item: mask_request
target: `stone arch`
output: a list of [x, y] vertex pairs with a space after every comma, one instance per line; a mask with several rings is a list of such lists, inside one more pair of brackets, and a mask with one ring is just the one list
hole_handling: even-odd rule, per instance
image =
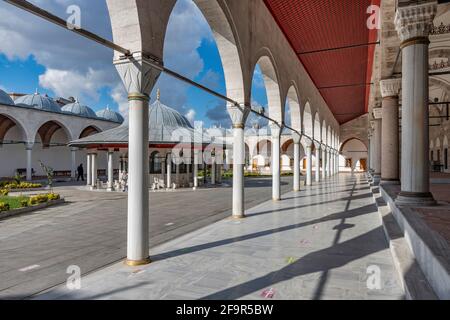
[[98, 127], [91, 125], [83, 129], [78, 138], [80, 139], [96, 134], [100, 133], [102, 130], [101, 131]]
[[327, 145], [328, 147], [332, 147], [332, 129], [330, 125], [329, 124], [327, 131], [328, 132], [327, 137]]
[[314, 134], [313, 136], [314, 140], [319, 141], [321, 140], [321, 132], [320, 117], [318, 112], [316, 112], [314, 118], [314, 127], [313, 125]]
[[256, 69], [256, 65], [259, 65], [263, 76], [268, 101], [269, 109], [269, 117], [276, 121], [280, 126], [284, 121], [284, 109], [280, 92], [280, 88], [278, 80], [279, 79], [277, 70], [273, 59], [270, 53], [267, 49], [263, 49], [260, 55], [257, 61], [254, 65], [252, 75]]
[[293, 139], [288, 139], [290, 140], [285, 141], [282, 146], [281, 148], [282, 152], [283, 153], [287, 152], [290, 146], [294, 144], [294, 143]]
[[286, 99], [290, 109], [291, 119], [291, 124], [292, 128], [296, 130], [300, 133], [301, 133], [302, 129], [302, 119], [301, 112], [300, 101], [296, 84], [294, 82], [289, 89], [287, 94], [287, 98]]
[[21, 132], [22, 139], [23, 141], [27, 140], [27, 133], [24, 126], [22, 125], [20, 121], [13, 117], [9, 115], [0, 114], [0, 145], [2, 145], [7, 134], [12, 128], [17, 127], [18, 127], [20, 132]]
[[44, 149], [50, 148], [51, 142], [54, 135], [60, 130], [64, 131], [67, 141], [67, 143], [73, 140], [72, 135], [70, 131], [65, 125], [58, 121], [54, 120], [49, 120], [39, 125], [39, 126], [35, 133], [35, 137], [38, 135], [40, 138], [42, 145]]
[[312, 139], [314, 135], [314, 131], [313, 118], [311, 110], [311, 107], [309, 102], [308, 101], [305, 105], [303, 113], [303, 131], [304, 133], [307, 137]]
[[221, 59], [224, 73], [227, 96], [239, 103], [245, 103], [245, 93], [246, 91], [241, 62], [243, 55], [239, 37], [228, 9], [225, 2], [220, 3], [216, 0], [193, 0], [204, 16], [212, 30]]
[[272, 153], [272, 142], [268, 139], [263, 139], [257, 143], [255, 150], [254, 155], [262, 155], [267, 157], [270, 158]]
[[349, 138], [342, 143], [339, 149], [340, 152], [343, 152], [343, 150], [346, 144], [353, 140], [357, 140], [363, 144], [366, 150], [368, 150], [368, 147], [364, 141], [357, 137], [351, 137]]

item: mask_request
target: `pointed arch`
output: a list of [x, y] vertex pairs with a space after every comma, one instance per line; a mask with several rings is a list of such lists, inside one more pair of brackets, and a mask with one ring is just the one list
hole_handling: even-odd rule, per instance
[[314, 135], [313, 126], [313, 118], [310, 104], [308, 101], [305, 105], [303, 113], [303, 128], [304, 134], [308, 137], [312, 139]]
[[271, 55], [269, 50], [264, 48], [259, 56], [259, 58], [254, 65], [253, 70], [253, 75], [256, 69], [256, 65], [259, 65], [262, 73], [266, 90], [269, 108], [269, 117], [281, 124], [284, 122], [284, 109], [280, 92], [280, 88], [278, 80], [278, 73], [273, 59]]

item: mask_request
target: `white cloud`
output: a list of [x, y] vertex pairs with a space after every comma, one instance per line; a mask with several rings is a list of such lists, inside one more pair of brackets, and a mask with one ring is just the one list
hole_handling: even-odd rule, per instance
[[[6, 55], [9, 60], [24, 60], [33, 55], [37, 63], [44, 66], [47, 70], [39, 78], [40, 85], [51, 90], [57, 95], [66, 96], [75, 96], [97, 100], [100, 94], [99, 90], [105, 87], [110, 88], [112, 99], [119, 105], [119, 109], [126, 117], [128, 107], [126, 95], [119, 77], [112, 63], [113, 52], [108, 49], [14, 7], [4, 2], [0, 1], [0, 48], [0, 52]], [[164, 53], [165, 65], [192, 79], [198, 76], [204, 70], [204, 62], [197, 50], [203, 41], [212, 41], [211, 33], [208, 24], [192, 0], [179, 0], [174, 8], [167, 31]], [[81, 9], [81, 26], [110, 40], [112, 39], [110, 21], [105, 1], [69, 0], [31, 0], [32, 3], [61, 17], [68, 17], [66, 10], [69, 5], [78, 5]], [[190, 112], [184, 107], [187, 103], [188, 86], [162, 74], [156, 86], [161, 88], [163, 102], [183, 113]], [[214, 75], [207, 73], [207, 81], [214, 81]]]
[[113, 99], [117, 104], [119, 108], [119, 111], [127, 120], [129, 111], [129, 106], [127, 94], [125, 88], [122, 83], [118, 83], [112, 90], [111, 95]]
[[187, 113], [186, 112], [185, 116], [191, 123], [194, 123], [196, 114], [196, 111], [193, 109], [189, 109]]
[[99, 70], [90, 69], [84, 74], [75, 71], [65, 70], [47, 69], [45, 73], [39, 76], [39, 82], [42, 87], [53, 91], [58, 96], [66, 97], [71, 96], [77, 97], [81, 100], [85, 99], [89, 97], [97, 101], [99, 97], [99, 90], [105, 86], [112, 85], [109, 80], [109, 73]]

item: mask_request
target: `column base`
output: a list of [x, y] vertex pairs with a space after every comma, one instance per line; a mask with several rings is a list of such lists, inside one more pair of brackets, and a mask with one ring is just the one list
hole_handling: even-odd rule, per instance
[[128, 260], [130, 259], [125, 260], [125, 264], [128, 266], [133, 267], [138, 266], [147, 265], [151, 263], [150, 257], [145, 258], [147, 259], [139, 260]]
[[245, 219], [247, 217], [244, 215], [233, 215], [228, 219], [232, 220], [237, 221]]
[[389, 179], [381, 178], [380, 185], [400, 185], [400, 180], [398, 179]]
[[403, 206], [419, 206], [423, 207], [430, 206], [434, 206], [438, 204], [431, 193], [426, 193], [404, 192], [400, 192], [396, 200], [395, 201], [396, 205]]
[[115, 191], [114, 188], [107, 188], [107, 192], [111, 192]]
[[381, 174], [377, 173], [373, 173], [372, 176], [373, 183], [379, 184], [381, 180]]
[[97, 189], [97, 187], [95, 186], [91, 186], [88, 188], [92, 191], [98, 190]]

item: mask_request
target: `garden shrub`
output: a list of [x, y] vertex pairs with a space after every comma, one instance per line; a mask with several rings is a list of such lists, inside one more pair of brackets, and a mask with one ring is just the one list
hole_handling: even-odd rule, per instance
[[0, 196], [8, 196], [9, 192], [9, 190], [7, 189], [0, 189]]
[[28, 207], [28, 200], [25, 199], [20, 201], [20, 206], [23, 208]]
[[60, 195], [58, 194], [51, 193], [49, 194], [43, 194], [37, 195], [30, 197], [28, 201], [28, 205], [31, 206], [39, 204], [46, 203], [46, 202], [60, 199]]
[[11, 210], [10, 209], [10, 205], [6, 203], [2, 202], [0, 202], [0, 212], [7, 211]]

